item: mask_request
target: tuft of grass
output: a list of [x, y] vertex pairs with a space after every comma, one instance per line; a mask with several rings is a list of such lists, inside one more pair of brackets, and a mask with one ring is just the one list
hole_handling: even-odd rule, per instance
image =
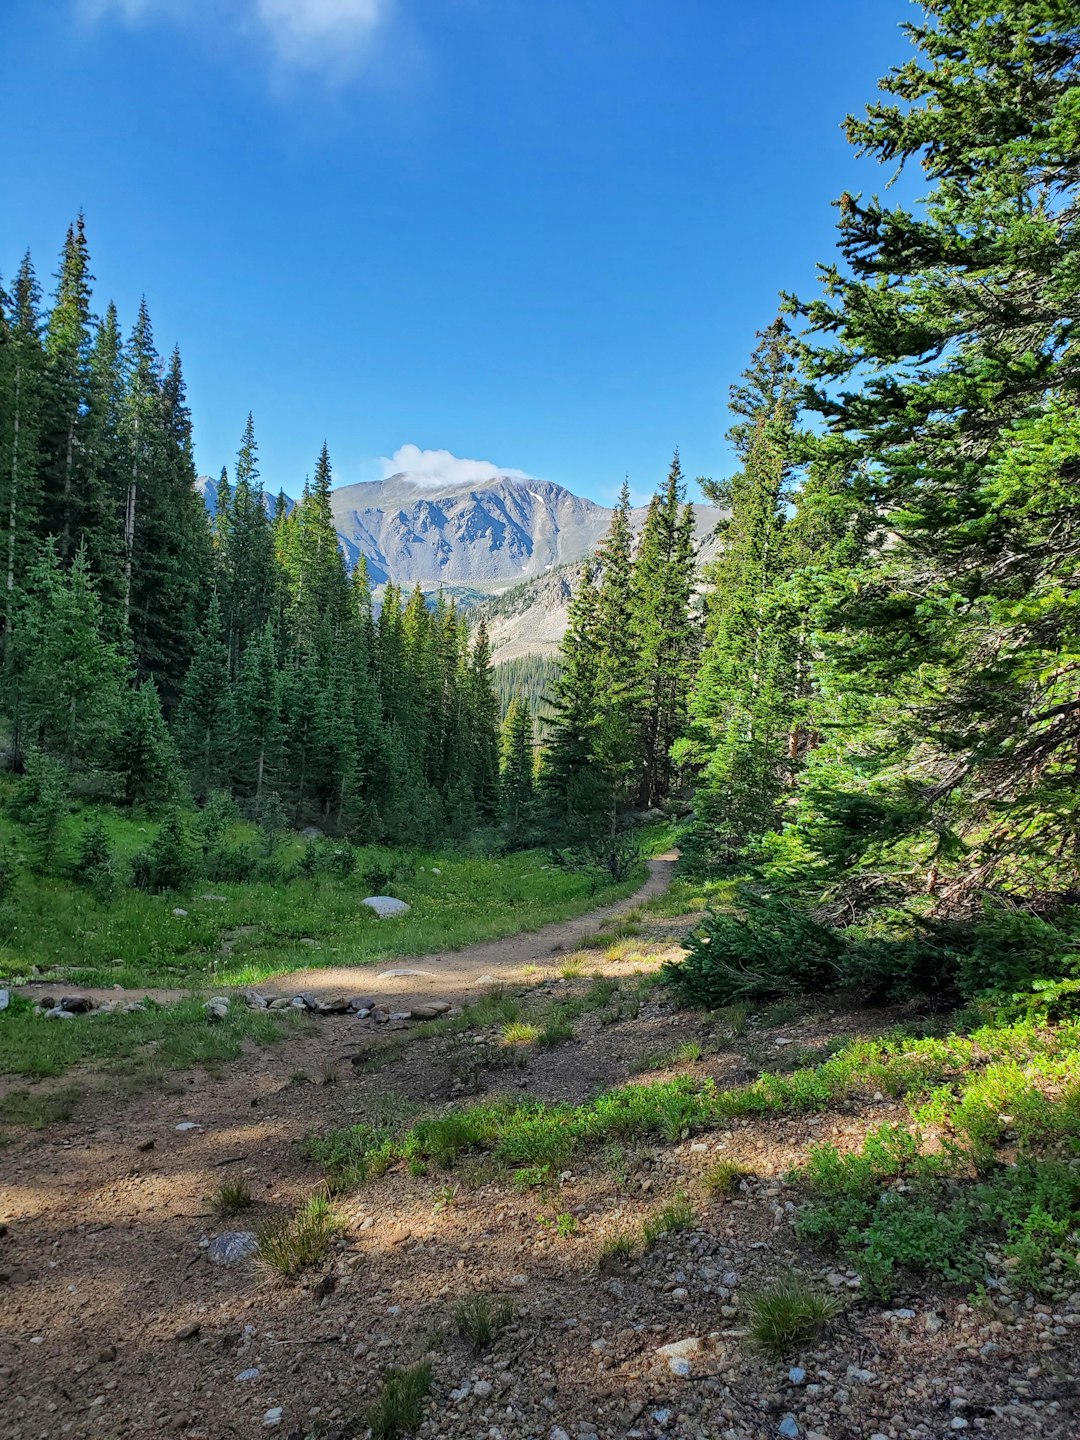
[[531, 1022], [523, 1021], [514, 1021], [504, 1025], [502, 1033], [503, 1042], [508, 1045], [526, 1045], [534, 1043], [539, 1039], [541, 1032], [540, 1027]]
[[601, 1247], [600, 1258], [601, 1266], [606, 1262], [627, 1260], [633, 1256], [636, 1250], [637, 1242], [635, 1236], [627, 1231], [621, 1231], [606, 1237]]
[[585, 968], [584, 963], [579, 960], [571, 959], [560, 965], [558, 972], [561, 978], [565, 980], [570, 980], [579, 978], [584, 974]]
[[250, 1207], [253, 1202], [249, 1187], [242, 1179], [223, 1182], [213, 1197], [211, 1202], [215, 1213], [222, 1218], [235, 1215]]
[[478, 1294], [461, 1301], [455, 1309], [453, 1318], [458, 1334], [470, 1344], [474, 1354], [478, 1354], [493, 1344], [500, 1334], [511, 1322], [513, 1315], [513, 1304], [507, 1299]]
[[793, 1273], [788, 1273], [750, 1297], [749, 1332], [754, 1343], [773, 1358], [778, 1359], [819, 1333], [823, 1326], [839, 1312], [840, 1304], [836, 1296], [815, 1289]]
[[415, 1431], [422, 1422], [425, 1403], [430, 1393], [432, 1384], [432, 1368], [429, 1362], [422, 1362], [408, 1368], [389, 1371], [385, 1377], [379, 1397], [369, 1410], [365, 1418], [372, 1440], [399, 1440]]
[[497, 983], [490, 986], [479, 999], [465, 1007], [464, 1012], [468, 1028], [489, 1029], [505, 1026], [518, 1020], [521, 1012], [520, 1002], [508, 992], [504, 985]]
[[547, 1022], [539, 1033], [537, 1039], [539, 1045], [546, 1048], [555, 1046], [573, 1039], [574, 1031], [572, 1021], [564, 1015], [555, 1014]]
[[0, 1101], [0, 1124], [20, 1125], [37, 1130], [45, 1129], [70, 1119], [81, 1093], [76, 1087], [66, 1086], [61, 1089], [45, 1092], [39, 1092], [23, 1089], [12, 1091]]
[[294, 1214], [270, 1222], [259, 1231], [259, 1255], [261, 1264], [278, 1275], [292, 1279], [304, 1269], [318, 1264], [324, 1259], [332, 1240], [343, 1229], [343, 1223], [326, 1194], [314, 1194]]
[[696, 1064], [702, 1059], [703, 1047], [698, 1041], [688, 1041], [681, 1044], [674, 1050], [673, 1059], [675, 1063], [684, 1064]]
[[642, 1227], [642, 1239], [647, 1248], [664, 1235], [691, 1229], [697, 1219], [695, 1211], [689, 1199], [683, 1191], [677, 1190], [671, 1201], [646, 1219]]
[[717, 1199], [732, 1194], [738, 1187], [741, 1180], [751, 1172], [731, 1159], [722, 1158], [712, 1162], [701, 1177], [703, 1187], [709, 1199]]
[[740, 1037], [745, 1034], [750, 1018], [750, 1008], [748, 1004], [739, 1003], [730, 1005], [721, 1009], [716, 1012], [717, 1018], [730, 1032], [735, 1037]]

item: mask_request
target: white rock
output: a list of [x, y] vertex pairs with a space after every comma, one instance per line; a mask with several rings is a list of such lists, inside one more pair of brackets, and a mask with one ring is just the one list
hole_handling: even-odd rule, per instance
[[672, 1374], [680, 1378], [689, 1378], [692, 1372], [692, 1360], [700, 1355], [701, 1343], [699, 1337], [688, 1337], [659, 1347], [656, 1353], [665, 1359]]
[[283, 1407], [279, 1406], [268, 1409], [265, 1413], [263, 1419], [263, 1425], [267, 1428], [272, 1428], [277, 1426], [281, 1423], [283, 1412]]
[[493, 1387], [491, 1381], [482, 1379], [475, 1382], [473, 1386], [473, 1394], [478, 1398], [487, 1398], [492, 1392]]
[[174, 917], [179, 918], [185, 918], [189, 915], [187, 910], [176, 906], [171, 912]]
[[401, 978], [435, 978], [435, 972], [416, 969], [394, 969], [379, 974], [376, 979], [383, 980], [389, 980]]
[[441, 875], [442, 873], [441, 868], [433, 866], [430, 872], [434, 875]]
[[524, 1274], [514, 1274], [509, 1281], [510, 1285], [519, 1288], [525, 1287], [528, 1283], [528, 1277]]
[[8, 1008], [10, 1001], [10, 991], [7, 989], [0, 989], [0, 1012]]
[[250, 1367], [237, 1374], [234, 1378], [234, 1382], [244, 1382], [258, 1378], [261, 1372], [258, 1367]]
[[407, 903], [393, 897], [385, 896], [372, 896], [364, 899], [362, 903], [376, 913], [379, 918], [391, 918], [408, 913], [411, 907]]
[[202, 1125], [197, 1122], [191, 1121], [182, 1121], [175, 1126], [176, 1132], [185, 1132], [202, 1129]]

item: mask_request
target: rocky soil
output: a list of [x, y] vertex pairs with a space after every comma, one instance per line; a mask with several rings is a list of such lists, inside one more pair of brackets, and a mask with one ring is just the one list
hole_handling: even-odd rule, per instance
[[[302, 1151], [304, 1135], [356, 1120], [393, 1125], [461, 1097], [504, 1092], [574, 1100], [656, 1068], [684, 1040], [703, 1043], [706, 1058], [682, 1067], [732, 1085], [842, 1034], [877, 1033], [890, 1016], [817, 1012], [733, 1037], [652, 992], [636, 1017], [605, 1025], [595, 1013], [578, 1020], [573, 1041], [545, 1050], [499, 1048], [494, 1035], [455, 1034], [410, 1040], [348, 1012], [319, 1019], [286, 1045], [248, 1055], [215, 1074], [181, 1074], [163, 1090], [125, 1095], [112, 1077], [78, 1076], [88, 1090], [72, 1120], [40, 1133], [9, 1132], [0, 1157], [0, 1433], [10, 1440], [131, 1440], [354, 1436], [387, 1368], [430, 1356], [435, 1378], [421, 1434], [429, 1440], [654, 1440], [769, 1440], [776, 1436], [856, 1440], [960, 1435], [1071, 1440], [1080, 1434], [1080, 1293], [1049, 1307], [1019, 1288], [974, 1302], [959, 1291], [917, 1289], [882, 1304], [862, 1295], [857, 1278], [832, 1256], [811, 1252], [793, 1234], [798, 1194], [785, 1177], [815, 1139], [855, 1146], [892, 1108], [871, 1094], [819, 1116], [742, 1121], [691, 1141], [594, 1157], [547, 1190], [518, 1190], [481, 1162], [419, 1176], [397, 1170], [340, 1199], [346, 1228], [323, 1264], [296, 1283], [267, 1278], [255, 1255], [217, 1264], [223, 1234], [251, 1232], [311, 1194], [321, 1177]], [[842, 1311], [820, 1340], [778, 1362], [754, 1352], [745, 1334], [748, 1295], [791, 1265], [841, 1297]], [[695, 1226], [626, 1261], [599, 1261], [604, 1238], [639, 1222], [680, 1187], [696, 1204]], [[453, 1311], [462, 1297], [482, 1293], [508, 1297], [513, 1317], [491, 1348], [475, 1356], [454, 1330]], [[539, 1008], [588, 987], [588, 979], [560, 979], [550, 945], [528, 1001]], [[752, 1172], [731, 1196], [708, 1201], [698, 1180], [715, 1158], [728, 1156]], [[244, 1180], [255, 1203], [238, 1217], [217, 1219], [210, 1198], [230, 1179]], [[653, 966], [673, 949], [660, 934], [646, 950]], [[598, 967], [625, 976], [626, 963]]]

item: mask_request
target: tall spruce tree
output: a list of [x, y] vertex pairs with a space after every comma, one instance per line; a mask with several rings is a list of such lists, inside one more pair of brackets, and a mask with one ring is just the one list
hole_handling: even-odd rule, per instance
[[840, 595], [826, 639], [825, 684], [862, 700], [862, 724], [815, 753], [800, 832], [845, 888], [853, 909], [915, 891], [946, 911], [977, 910], [985, 897], [1066, 891], [1075, 883], [1080, 811], [1075, 765], [1080, 728], [1076, 681], [1078, 564], [1080, 443], [1074, 304], [1078, 162], [1075, 103], [1080, 64], [1080, 32], [1071, 8], [1049, 0], [999, 4], [924, 0], [923, 18], [906, 29], [917, 53], [881, 83], [886, 97], [846, 124], [857, 150], [891, 165], [918, 163], [933, 188], [917, 211], [845, 195], [839, 205], [841, 263], [826, 270], [823, 296], [802, 309], [813, 331], [805, 359], [829, 442], [868, 466], [877, 516], [890, 537]]
[[28, 251], [18, 270], [9, 309], [0, 325], [0, 388], [4, 401], [0, 408], [0, 477], [4, 483], [0, 501], [0, 522], [3, 526], [5, 577], [3, 605], [5, 647], [10, 636], [22, 581], [35, 553], [37, 528], [41, 514], [40, 436], [45, 405], [45, 359], [41, 335], [40, 291]]
[[176, 733], [181, 754], [188, 769], [195, 798], [204, 799], [213, 791], [227, 786], [232, 767], [232, 747], [235, 731], [233, 699], [229, 678], [228, 651], [223, 634], [220, 607], [215, 593], [184, 682], [176, 718]]
[[45, 329], [47, 390], [42, 439], [43, 520], [46, 532], [56, 536], [61, 562], [68, 563], [85, 536], [86, 464], [87, 460], [86, 427], [89, 404], [92, 333], [90, 308], [91, 280], [83, 216], [68, 228], [57, 281], [56, 296]]
[[639, 803], [646, 808], [667, 798], [675, 773], [670, 751], [683, 730], [698, 645], [697, 630], [691, 608], [695, 576], [695, 551], [692, 507], [684, 503], [685, 486], [679, 456], [675, 453], [664, 488], [651, 501], [635, 557], [632, 588], [633, 642], [637, 651], [640, 692], [641, 762], [639, 776]]
[[726, 511], [719, 553], [706, 578], [710, 586], [705, 649], [690, 704], [691, 722], [687, 737], [676, 746], [676, 755], [699, 768], [694, 824], [685, 849], [698, 864], [733, 863], [753, 838], [763, 835], [778, 822], [780, 797], [793, 781], [796, 760], [791, 741], [800, 684], [800, 635], [806, 634], [786, 588], [794, 563], [784, 528], [791, 490], [795, 437], [797, 377], [790, 334], [784, 320], [777, 320], [762, 334], [742, 383], [732, 389], [732, 409], [737, 419], [729, 434], [743, 465], [728, 482], [702, 482], [707, 498]]
[[528, 701], [515, 695], [510, 702], [501, 732], [501, 813], [504, 842], [510, 850], [529, 844], [533, 837], [535, 824], [535, 802], [533, 736], [533, 721]]

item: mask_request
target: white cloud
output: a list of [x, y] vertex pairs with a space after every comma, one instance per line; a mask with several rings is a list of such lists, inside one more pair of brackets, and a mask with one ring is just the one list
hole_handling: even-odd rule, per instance
[[383, 479], [403, 472], [416, 482], [432, 484], [480, 484], [501, 476], [524, 480], [536, 478], [521, 470], [499, 466], [489, 461], [457, 457], [447, 450], [422, 449], [412, 444], [404, 444], [390, 457], [380, 458]]
[[112, 15], [131, 25], [155, 18], [177, 20], [199, 27], [216, 28], [223, 20], [241, 33], [261, 33], [281, 63], [303, 67], [326, 66], [339, 71], [361, 57], [380, 28], [386, 24], [396, 0], [216, 0], [212, 7], [203, 0], [75, 0], [78, 9], [90, 20], [101, 20]]

